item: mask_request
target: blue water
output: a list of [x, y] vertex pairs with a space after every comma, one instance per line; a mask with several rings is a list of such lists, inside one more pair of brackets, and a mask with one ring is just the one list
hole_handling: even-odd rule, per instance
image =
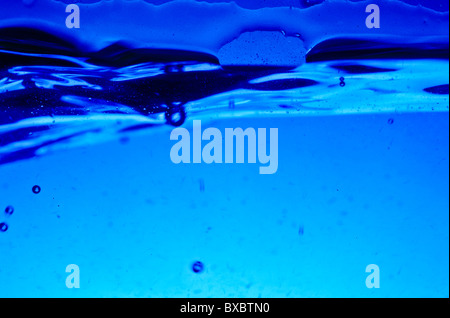
[[[364, 25], [366, 1], [304, 1], [293, 7], [289, 0], [270, 3], [239, 1], [145, 1], [108, 3], [101, 1], [80, 2], [82, 27], [76, 30], [58, 27], [64, 21], [66, 1], [8, 1], [12, 13], [0, 12], [0, 235], [0, 297], [449, 297], [449, 114], [448, 3], [437, 1], [381, 1], [383, 27], [373, 35]], [[260, 175], [260, 163], [210, 164], [176, 164], [171, 161], [171, 133], [179, 126], [195, 136], [194, 125], [201, 120], [202, 129], [213, 128], [224, 133], [227, 128], [278, 128], [278, 168], [275, 174]], [[376, 264], [380, 271], [380, 288], [368, 288], [366, 266]], [[67, 288], [69, 264], [76, 264], [80, 271], [80, 288]], [[329, 23], [337, 9], [344, 11], [333, 29]], [[362, 27], [350, 25], [362, 7]], [[99, 12], [110, 12], [101, 24], [95, 22]], [[210, 17], [216, 15], [214, 37]], [[146, 14], [155, 18], [141, 25]], [[137, 32], [136, 25], [154, 32]], [[393, 23], [392, 17], [412, 25]], [[59, 22], [55, 9], [62, 9]]]

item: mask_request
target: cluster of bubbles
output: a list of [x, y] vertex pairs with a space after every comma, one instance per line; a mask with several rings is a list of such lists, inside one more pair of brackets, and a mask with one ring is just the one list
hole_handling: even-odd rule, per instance
[[[4, 212], [6, 216], [6, 217], [10, 217], [14, 212], [14, 207], [10, 205], [5, 208]], [[1, 222], [0, 225], [0, 232], [5, 232], [7, 231], [9, 227], [7, 223], [3, 222]], [[32, 192], [36, 194], [40, 193], [41, 189], [40, 186], [36, 185], [32, 187]]]
[[[11, 206], [7, 206], [4, 212], [7, 217], [11, 216], [14, 212], [14, 208]], [[3, 222], [1, 223], [0, 224], [0, 232], [6, 232], [8, 229], [8, 224], [4, 222]]]
[[[197, 261], [192, 264], [192, 271], [197, 274], [203, 272], [204, 270], [204, 265], [201, 261]], [[10, 205], [5, 208], [4, 212], [6, 216], [6, 217], [10, 217], [14, 212], [14, 207]], [[0, 232], [5, 232], [7, 231], [9, 227], [7, 223], [1, 221], [0, 226]], [[40, 186], [36, 185], [32, 187], [32, 191], [35, 195], [36, 194], [40, 193], [41, 189]]]

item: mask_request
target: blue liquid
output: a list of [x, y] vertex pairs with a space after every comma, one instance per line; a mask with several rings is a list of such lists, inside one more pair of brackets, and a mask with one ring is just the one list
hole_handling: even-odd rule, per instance
[[[349, 40], [339, 28], [331, 41], [318, 39], [325, 29], [308, 32], [304, 43], [312, 43], [303, 64], [295, 65], [226, 65], [210, 51], [217, 44], [196, 37], [193, 41], [205, 45], [205, 51], [172, 43], [170, 49], [141, 48], [123, 44], [111, 44], [96, 48], [93, 43], [81, 45], [71, 38], [39, 28], [37, 38], [15, 41], [37, 31], [26, 24], [23, 29], [11, 29], [0, 34], [0, 139], [0, 206], [5, 211], [0, 218], [0, 297], [448, 297], [449, 265], [449, 151], [448, 40], [439, 33], [419, 36], [413, 41], [385, 36], [370, 40], [362, 33]], [[174, 142], [169, 137], [174, 128], [165, 113], [174, 109], [184, 109], [187, 118], [180, 124], [192, 134], [193, 120], [201, 120], [202, 128], [278, 128], [278, 171], [272, 175], [259, 175], [259, 164], [174, 164], [169, 157]], [[76, 264], [80, 269], [80, 289], [66, 287], [67, 265]], [[366, 287], [367, 265], [376, 264], [380, 270], [380, 289]], [[444, 20], [449, 15], [433, 5], [434, 11], [420, 11], [416, 14]], [[217, 54], [229, 61], [236, 56], [228, 46]], [[208, 13], [229, 6], [222, 3], [212, 7], [195, 3]], [[261, 4], [238, 1], [239, 12]], [[325, 2], [307, 10], [320, 10], [336, 4]], [[171, 4], [155, 8], [145, 4], [144, 10], [166, 10]], [[59, 2], [51, 1], [48, 6], [63, 7]], [[282, 16], [286, 7], [274, 12]], [[414, 9], [397, 5], [410, 13]], [[393, 32], [415, 32], [407, 29]]]

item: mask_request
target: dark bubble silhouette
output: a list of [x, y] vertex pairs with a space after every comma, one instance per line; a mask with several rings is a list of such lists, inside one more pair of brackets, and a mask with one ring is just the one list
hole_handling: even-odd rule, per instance
[[5, 223], [0, 223], [0, 231], [2, 232], [6, 232], [8, 229], [8, 225]]
[[390, 118], [388, 121], [388, 124], [391, 125], [394, 123], [394, 119]]
[[14, 208], [11, 206], [7, 206], [5, 209], [5, 213], [8, 215], [12, 215], [14, 211]]
[[33, 193], [37, 194], [40, 193], [41, 189], [40, 186], [36, 185], [32, 188]]
[[200, 191], [201, 192], [205, 192], [205, 183], [203, 179], [199, 179]]
[[192, 269], [195, 273], [199, 273], [203, 271], [204, 270], [204, 266], [202, 262], [198, 261], [196, 262], [192, 265]]
[[303, 236], [304, 232], [304, 227], [302, 226], [299, 227], [299, 232], [298, 232], [300, 236]]
[[338, 80], [340, 80], [340, 86], [343, 87], [347, 84], [345, 84], [345, 79], [346, 78], [342, 77]]

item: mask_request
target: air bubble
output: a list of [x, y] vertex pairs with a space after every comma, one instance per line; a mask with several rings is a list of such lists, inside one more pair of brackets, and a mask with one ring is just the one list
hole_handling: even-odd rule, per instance
[[11, 206], [7, 206], [5, 209], [5, 213], [8, 215], [12, 215], [14, 211], [14, 208]]
[[304, 227], [302, 226], [299, 227], [299, 232], [298, 232], [300, 236], [303, 236], [304, 234]]
[[192, 269], [195, 273], [199, 273], [203, 271], [204, 270], [204, 266], [202, 262], [198, 261], [196, 262], [192, 265]]
[[390, 118], [388, 121], [388, 124], [391, 125], [394, 123], [394, 119]]
[[6, 232], [8, 229], [8, 225], [5, 223], [0, 223], [0, 231], [2, 232]]
[[40, 186], [36, 185], [34, 187], [33, 185], [32, 192], [36, 194], [40, 193], [41, 189]]

